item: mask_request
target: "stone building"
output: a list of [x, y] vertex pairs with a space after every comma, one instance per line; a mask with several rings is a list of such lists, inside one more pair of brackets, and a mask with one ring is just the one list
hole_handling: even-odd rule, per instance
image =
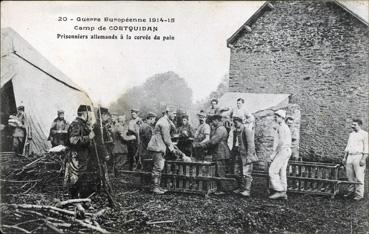
[[363, 129], [368, 129], [368, 44], [368, 22], [347, 8], [338, 1], [266, 1], [257, 12], [228, 39], [227, 44], [231, 51], [230, 61], [229, 88], [231, 92], [258, 93], [291, 93], [290, 102], [300, 105], [301, 111], [300, 144], [300, 155], [306, 159], [321, 160], [341, 158], [350, 131], [351, 117], [360, 117], [364, 123]]

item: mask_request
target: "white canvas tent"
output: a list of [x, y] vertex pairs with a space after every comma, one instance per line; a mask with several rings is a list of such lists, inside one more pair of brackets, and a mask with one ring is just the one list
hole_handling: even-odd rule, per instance
[[[236, 109], [237, 98], [243, 98], [245, 101], [243, 108], [249, 112], [254, 114], [256, 118], [261, 117], [254, 113], [259, 113], [268, 110], [275, 110], [285, 108], [289, 105], [289, 100], [290, 94], [281, 94], [259, 93], [250, 93], [230, 92], [226, 92], [219, 100], [219, 106], [221, 109], [225, 108], [229, 108]], [[266, 140], [269, 137], [266, 136], [275, 134], [274, 133], [272, 121], [267, 124], [264, 123], [264, 118], [260, 118], [260, 120], [256, 120], [256, 135], [258, 136], [262, 135]], [[256, 143], [257, 151], [259, 158], [264, 160], [266, 154], [263, 152], [263, 148], [267, 148], [269, 147], [260, 146], [265, 139], [261, 140], [257, 136]], [[230, 148], [232, 148], [233, 140], [233, 133], [231, 130], [228, 140], [228, 144]], [[269, 142], [266, 144], [271, 146], [274, 144]], [[275, 137], [271, 137], [268, 139], [273, 139]], [[230, 111], [227, 113], [230, 114]]]
[[81, 104], [90, 105], [92, 108], [92, 102], [88, 95], [77, 85], [49, 62], [15, 31], [9, 28], [1, 29], [1, 85], [2, 99], [8, 99], [1, 101], [1, 109], [2, 115], [7, 114], [13, 114], [17, 106], [21, 105], [25, 106], [28, 133], [32, 138], [30, 141], [30, 152], [40, 154], [46, 151], [50, 147], [50, 143], [47, 140], [51, 124], [57, 114], [57, 110], [61, 109], [65, 111], [65, 117], [67, 121], [71, 122], [76, 116], [77, 107]]
[[226, 92], [219, 100], [219, 107], [227, 107], [236, 108], [237, 99], [242, 97], [245, 101], [244, 108], [251, 113], [255, 113], [262, 110], [271, 109], [276, 109], [284, 107], [289, 104], [289, 100], [290, 94], [281, 94], [259, 93], [250, 93], [230, 92]]

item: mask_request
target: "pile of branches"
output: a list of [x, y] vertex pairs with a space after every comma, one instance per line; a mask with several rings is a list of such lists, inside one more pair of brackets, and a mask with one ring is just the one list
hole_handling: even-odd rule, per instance
[[27, 157], [15, 155], [7, 155], [2, 154], [1, 161], [1, 183], [5, 193], [22, 193], [26, 194], [33, 190], [38, 189], [42, 190], [47, 189], [55, 190], [55, 187], [61, 188], [64, 174], [64, 170], [65, 164], [64, 160], [65, 156], [64, 153], [46, 153], [41, 156], [35, 157]]
[[99, 225], [102, 215], [110, 208], [106, 208], [93, 213], [88, 212], [88, 206], [91, 210], [91, 198], [86, 198], [84, 199], [72, 199], [64, 201], [56, 201], [50, 205], [20, 204], [8, 204], [4, 203], [0, 204], [2, 218], [1, 233], [36, 233], [40, 232], [49, 233], [72, 233], [77, 231], [82, 232], [89, 232], [110, 233]]

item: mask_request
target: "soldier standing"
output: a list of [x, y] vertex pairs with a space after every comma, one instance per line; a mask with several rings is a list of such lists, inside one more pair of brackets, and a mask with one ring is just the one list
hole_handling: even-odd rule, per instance
[[124, 137], [125, 129], [125, 117], [124, 115], [122, 116], [118, 116], [117, 120], [113, 127], [113, 136], [114, 144], [113, 151], [114, 169], [114, 173], [116, 177], [118, 175], [118, 171], [119, 169], [123, 169], [123, 165], [126, 163], [128, 150], [127, 149], [127, 143], [126, 139], [122, 138]]
[[137, 167], [142, 169], [142, 159], [148, 159], [152, 157], [147, 149], [147, 148], [152, 136], [154, 128], [157, 115], [155, 113], [151, 112], [149, 113], [148, 113], [145, 120], [140, 126], [139, 133], [140, 143], [138, 147], [138, 154], [139, 162], [137, 163]]
[[132, 137], [127, 141], [128, 151], [128, 156], [129, 170], [133, 170], [134, 164], [134, 157], [137, 151], [139, 136], [139, 125], [141, 120], [138, 116], [139, 109], [132, 109], [131, 112], [131, 119], [128, 124], [128, 130], [127, 135]]
[[87, 197], [92, 193], [94, 189], [91, 185], [91, 173], [92, 164], [90, 148], [90, 144], [95, 136], [94, 132], [91, 130], [89, 125], [91, 120], [91, 107], [86, 105], [80, 105], [77, 111], [77, 117], [71, 124], [68, 130], [68, 145], [70, 150], [68, 153], [68, 159], [66, 173], [66, 181], [69, 185], [70, 193], [71, 198], [83, 198]]
[[182, 115], [182, 126], [178, 128], [178, 132], [179, 136], [177, 147], [185, 154], [188, 156], [192, 155], [192, 143], [191, 139], [193, 139], [194, 135], [194, 131], [192, 127], [189, 122], [189, 117], [188, 115], [184, 115], [183, 117]]
[[[103, 155], [105, 160], [108, 161], [109, 167], [114, 173], [113, 147], [114, 149], [113, 132], [113, 128], [111, 120], [111, 116], [108, 109], [100, 106], [97, 112], [98, 116], [97, 122], [94, 127], [94, 132], [97, 137], [98, 137], [96, 141], [100, 143], [99, 148], [100, 154]], [[102, 138], [101, 135], [101, 129], [102, 131]], [[100, 144], [102, 148], [100, 150]]]
[[12, 147], [13, 151], [17, 154], [22, 154], [25, 142], [26, 132], [25, 121], [25, 113], [24, 115], [25, 107], [20, 105], [17, 109], [17, 113], [14, 115], [10, 115], [9, 120], [9, 125], [13, 126], [14, 130], [12, 136], [13, 140]]
[[[204, 111], [200, 111], [197, 115], [198, 115], [199, 121], [199, 125], [195, 133], [194, 138], [194, 143], [197, 144], [207, 141], [210, 139], [210, 134], [211, 130], [209, 124], [206, 123], [206, 115]], [[204, 158], [206, 154], [206, 150], [202, 148], [193, 148], [193, 155], [196, 160], [200, 160], [200, 161], [204, 160]]]
[[[216, 162], [216, 175], [219, 177], [225, 177], [226, 173], [228, 160], [230, 159], [230, 150], [227, 143], [228, 133], [222, 122], [222, 116], [219, 112], [210, 117], [211, 123], [214, 129], [212, 134], [209, 140], [203, 142], [198, 144], [194, 144], [194, 147], [206, 148], [212, 157], [212, 161]], [[219, 190], [215, 193], [219, 195], [224, 194], [225, 191], [229, 191], [230, 189], [229, 183], [220, 180], [217, 184], [217, 190]]]
[[57, 113], [58, 116], [57, 117], [52, 123], [48, 140], [50, 140], [52, 147], [54, 147], [58, 145], [65, 145], [67, 140], [67, 132], [69, 125], [69, 124], [64, 118], [64, 111], [62, 110], [58, 110]]
[[167, 108], [163, 116], [157, 122], [155, 126], [153, 134], [147, 148], [152, 156], [153, 160], [152, 178], [153, 188], [153, 192], [157, 194], [164, 194], [167, 190], [160, 188], [161, 178], [161, 173], [164, 168], [165, 161], [164, 156], [167, 152], [167, 148], [171, 153], [175, 151], [174, 145], [171, 139], [170, 131], [173, 123], [171, 123], [175, 116], [175, 111], [171, 108]]
[[282, 110], [279, 110], [274, 113], [276, 123], [278, 124], [277, 133], [276, 137], [274, 141], [274, 150], [271, 156], [272, 161], [269, 168], [269, 174], [271, 186], [275, 193], [268, 197], [271, 199], [277, 199], [281, 198], [283, 199], [287, 199], [287, 178], [286, 171], [288, 164], [289, 159], [291, 155], [291, 143], [292, 141], [291, 132], [289, 128], [284, 121], [286, 117], [286, 111]]
[[349, 182], [358, 182], [361, 184], [352, 185], [348, 188], [349, 192], [344, 196], [347, 197], [354, 193], [354, 200], [358, 201], [364, 198], [364, 185], [366, 162], [367, 157], [369, 152], [368, 147], [368, 132], [361, 129], [362, 124], [362, 120], [358, 119], [353, 119], [352, 124], [352, 129], [354, 131], [350, 133], [346, 148], [345, 149], [345, 155], [343, 160], [346, 170], [346, 174]]
[[238, 182], [239, 189], [233, 192], [239, 193], [243, 196], [249, 197], [251, 188], [252, 180], [253, 163], [258, 161], [255, 150], [254, 131], [244, 126], [242, 118], [237, 117], [233, 117], [235, 128], [233, 131], [234, 133], [232, 152], [232, 156], [234, 160], [235, 168], [235, 174], [239, 174], [240, 178]]

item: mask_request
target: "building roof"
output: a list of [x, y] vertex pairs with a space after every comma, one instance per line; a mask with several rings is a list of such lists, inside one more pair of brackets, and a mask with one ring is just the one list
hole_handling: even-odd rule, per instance
[[[354, 1], [350, 0], [334, 0], [333, 3], [335, 3], [343, 9], [352, 15], [367, 26], [369, 26], [368, 13], [369, 1], [362, 1], [358, 0]], [[251, 25], [255, 23], [266, 11], [270, 11], [274, 9], [273, 5], [270, 1], [266, 1], [233, 35], [227, 40], [227, 46], [230, 47], [235, 41], [241, 32], [245, 31], [251, 32]]]

